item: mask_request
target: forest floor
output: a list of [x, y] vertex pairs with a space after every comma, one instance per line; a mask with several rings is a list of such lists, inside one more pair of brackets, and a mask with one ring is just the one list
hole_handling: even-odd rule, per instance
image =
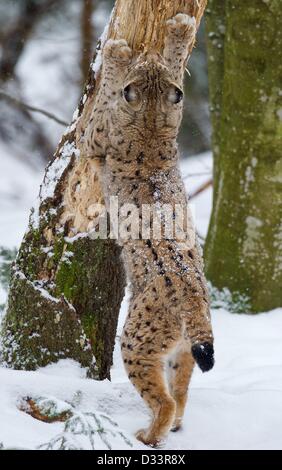
[[[282, 449], [281, 417], [282, 411], [282, 309], [255, 316], [231, 314], [223, 308], [211, 311], [215, 340], [215, 352], [216, 362], [213, 370], [203, 375], [196, 367], [192, 378], [183, 429], [177, 433], [170, 433], [164, 449]], [[18, 408], [23, 397], [46, 397], [63, 406], [72, 401], [76, 395], [80, 397], [76, 405], [77, 413], [95, 412], [109, 415], [119, 426], [136, 449], [146, 448], [134, 439], [134, 433], [149, 422], [149, 414], [143, 402], [127, 379], [122, 363], [119, 345], [119, 337], [127, 309], [127, 297], [121, 309], [112, 373], [112, 381], [97, 382], [86, 378], [86, 371], [73, 361], [65, 360], [34, 372], [23, 372], [0, 368], [0, 443], [6, 448], [22, 448], [35, 449], [62, 434], [64, 423], [49, 424], [38, 421]], [[27, 224], [29, 210], [37, 193], [42, 174], [5, 154], [1, 148], [0, 196], [0, 246], [11, 247], [19, 245]], [[210, 154], [204, 154], [184, 161], [181, 168], [190, 193], [209, 178], [212, 162]], [[197, 228], [200, 234], [205, 237], [210, 213], [212, 192], [211, 187], [192, 201]], [[129, 449], [130, 445], [122, 437], [108, 437], [114, 449]], [[74, 444], [84, 449], [90, 448], [90, 440], [77, 438]], [[94, 436], [96, 449], [106, 449], [106, 443]], [[0, 286], [0, 304], [5, 303], [6, 293]]]

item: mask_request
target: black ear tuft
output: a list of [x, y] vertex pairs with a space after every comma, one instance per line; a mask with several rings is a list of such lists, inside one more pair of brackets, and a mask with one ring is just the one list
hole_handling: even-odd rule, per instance
[[202, 371], [204, 372], [208, 371], [213, 368], [214, 364], [214, 349], [212, 344], [207, 342], [203, 342], [205, 343], [199, 343], [192, 346], [192, 354], [196, 362]]

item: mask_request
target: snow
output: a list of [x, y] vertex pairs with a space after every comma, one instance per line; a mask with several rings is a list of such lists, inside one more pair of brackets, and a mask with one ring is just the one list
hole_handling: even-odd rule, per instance
[[[185, 159], [182, 162], [181, 169], [185, 184], [188, 194], [191, 194], [203, 184], [209, 180], [212, 176], [212, 160], [210, 152], [206, 152], [193, 158]], [[212, 188], [210, 187], [190, 201], [190, 206], [197, 229], [198, 234], [204, 238], [207, 234], [210, 214], [212, 207]]]
[[262, 234], [260, 229], [263, 227], [263, 221], [262, 221], [256, 217], [249, 215], [246, 219], [246, 235], [245, 239], [243, 243], [243, 252], [245, 257], [252, 257], [256, 256], [257, 250], [257, 245], [259, 244]]
[[94, 72], [94, 76], [97, 77], [97, 76], [100, 71], [102, 64], [102, 54], [103, 48], [107, 38], [109, 26], [107, 24], [100, 38], [100, 47], [98, 51], [97, 49], [97, 54], [95, 60], [91, 65], [92, 71]]
[[19, 245], [22, 239], [28, 223], [28, 216], [30, 208], [34, 205], [43, 176], [43, 169], [41, 173], [39, 170], [27, 165], [22, 161], [12, 157], [5, 145], [0, 142], [0, 159], [1, 163], [0, 182], [0, 246], [12, 248]]
[[75, 146], [74, 142], [65, 142], [65, 143], [61, 150], [60, 154], [49, 166], [44, 178], [44, 181], [41, 187], [40, 193], [40, 197], [42, 201], [53, 197], [57, 184], [66, 169], [70, 163], [73, 156], [79, 158], [79, 150]]
[[[43, 423], [33, 418], [18, 408], [24, 397], [36, 397], [41, 396], [50, 399], [55, 398], [61, 409], [69, 404], [78, 393], [82, 395], [77, 412], [97, 412], [109, 414], [115, 422], [114, 416], [108, 403], [114, 404], [117, 410], [122, 407], [122, 399], [119, 386], [113, 387], [109, 381], [97, 382], [85, 378], [85, 372], [77, 364], [70, 360], [66, 360], [40, 370], [36, 372], [23, 372], [0, 368], [1, 389], [0, 394], [0, 415], [1, 419], [0, 432], [0, 439], [6, 448], [14, 447], [28, 449], [34, 449], [48, 442], [62, 432], [63, 423]], [[118, 440], [116, 449], [120, 445]]]
[[[216, 363], [213, 370], [203, 375], [197, 367], [192, 378], [183, 429], [177, 433], [170, 433], [164, 449], [282, 449], [281, 415], [282, 411], [282, 309], [254, 316], [232, 314], [221, 308], [211, 312], [214, 332]], [[132, 443], [134, 449], [146, 449], [134, 437], [134, 433], [149, 422], [149, 414], [147, 408], [130, 383], [124, 370], [120, 353], [119, 340], [128, 305], [128, 292], [121, 309], [112, 372], [112, 384], [108, 381], [98, 382], [86, 378], [86, 370], [71, 360], [63, 360], [34, 372], [16, 371], [0, 367], [0, 440], [6, 448], [12, 447], [34, 449], [60, 436], [64, 428], [64, 423], [49, 424], [38, 421], [19, 409], [19, 405], [24, 397], [40, 397], [54, 400], [61, 407], [68, 407], [79, 393], [80, 400], [76, 408], [77, 414], [90, 413], [106, 414], [119, 425], [120, 429]], [[37, 193], [43, 172], [38, 172], [9, 156], [1, 147], [2, 171], [0, 175], [1, 198], [0, 203], [0, 245], [8, 247], [19, 245], [28, 221], [29, 210]], [[181, 168], [189, 194], [211, 177], [212, 158], [208, 153], [183, 161]], [[202, 236], [206, 235], [211, 207], [212, 192], [210, 188], [192, 200], [197, 229]], [[120, 437], [114, 437], [112, 443], [114, 449], [127, 449], [131, 447]], [[0, 304], [5, 301], [6, 294], [0, 286]], [[85, 449], [90, 448], [90, 443], [85, 439], [79, 443]], [[97, 448], [104, 449], [106, 445], [100, 440]]]

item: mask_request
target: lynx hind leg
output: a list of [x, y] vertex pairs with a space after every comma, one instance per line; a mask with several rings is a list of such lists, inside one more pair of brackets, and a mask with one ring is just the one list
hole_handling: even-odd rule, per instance
[[[134, 316], [136, 310], [130, 313], [126, 322], [121, 340], [122, 353], [124, 364], [130, 380], [138, 392], [149, 407], [152, 413], [153, 417], [152, 421], [148, 429], [139, 431], [135, 437], [147, 445], [158, 446], [166, 436], [172, 427], [175, 417], [176, 405], [174, 400], [170, 395], [166, 379], [165, 370], [165, 358], [167, 354], [164, 350], [164, 340], [163, 335], [158, 336], [158, 332], [143, 312], [143, 316]], [[166, 345], [170, 349], [170, 344], [166, 340]]]
[[196, 33], [196, 22], [195, 18], [188, 15], [179, 13], [173, 18], [167, 21], [167, 32], [164, 51], [164, 57], [175, 79], [178, 83], [182, 83], [184, 72], [184, 64], [188, 56], [189, 50], [192, 48], [195, 41]]
[[176, 406], [175, 402], [169, 393], [165, 378], [163, 362], [156, 358], [153, 358], [149, 360], [138, 357], [138, 355], [124, 350], [123, 357], [129, 378], [136, 389], [149, 407], [152, 413], [152, 421], [148, 429], [142, 429], [136, 433], [136, 438], [145, 444], [155, 447], [161, 444], [163, 439], [166, 437], [174, 423], [175, 417]]
[[[163, 363], [156, 361], [156, 363], [152, 364], [151, 371], [146, 380], [136, 385], [142, 397], [150, 408], [153, 414], [153, 419], [148, 429], [142, 429], [137, 432], [136, 437], [145, 444], [155, 447], [161, 445], [164, 440], [171, 429], [173, 425], [175, 417], [176, 406], [175, 402], [169, 393], [165, 379], [164, 368]], [[147, 365], [143, 367], [143, 371], [146, 369]]]
[[188, 388], [191, 377], [195, 363], [191, 353], [188, 349], [182, 349], [177, 352], [174, 357], [169, 360], [169, 384], [170, 392], [176, 403], [176, 410], [175, 419], [171, 430], [175, 432], [179, 430], [182, 425], [182, 421], [184, 413], [187, 400]]

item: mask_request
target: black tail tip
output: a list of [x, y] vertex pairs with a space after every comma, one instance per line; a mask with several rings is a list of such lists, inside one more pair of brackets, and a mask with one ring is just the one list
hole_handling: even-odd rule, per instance
[[196, 362], [202, 371], [202, 372], [206, 372], [212, 369], [214, 365], [214, 349], [212, 344], [207, 342], [203, 342], [205, 343], [198, 343], [192, 346], [192, 354]]

